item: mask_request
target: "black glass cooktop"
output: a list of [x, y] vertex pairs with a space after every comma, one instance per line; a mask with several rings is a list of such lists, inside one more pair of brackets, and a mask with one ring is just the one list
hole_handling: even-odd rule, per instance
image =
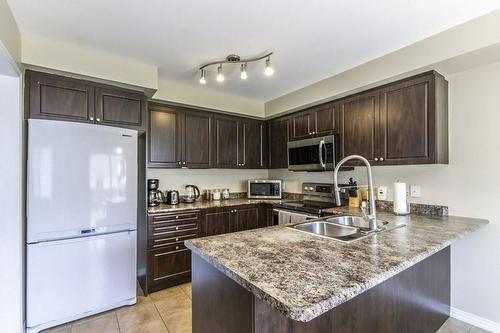
[[311, 201], [305, 200], [303, 201], [296, 201], [284, 202], [276, 205], [276, 207], [290, 210], [308, 213], [316, 215], [322, 215], [324, 209], [332, 208], [336, 206], [333, 202], [329, 202]]

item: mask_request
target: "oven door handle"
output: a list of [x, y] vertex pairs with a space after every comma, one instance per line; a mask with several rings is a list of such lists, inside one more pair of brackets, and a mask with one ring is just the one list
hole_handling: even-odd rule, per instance
[[320, 140], [318, 148], [319, 150], [319, 160], [320, 164], [323, 169], [326, 169], [326, 165], [323, 159], [323, 150], [325, 146], [325, 142], [324, 140]]

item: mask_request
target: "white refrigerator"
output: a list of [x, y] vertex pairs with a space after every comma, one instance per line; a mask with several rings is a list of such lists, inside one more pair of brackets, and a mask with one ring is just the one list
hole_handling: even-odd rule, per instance
[[106, 310], [136, 302], [136, 248], [138, 164], [137, 157], [137, 131], [91, 124], [29, 119], [28, 125], [27, 200], [26, 324], [28, 332], [34, 332]]

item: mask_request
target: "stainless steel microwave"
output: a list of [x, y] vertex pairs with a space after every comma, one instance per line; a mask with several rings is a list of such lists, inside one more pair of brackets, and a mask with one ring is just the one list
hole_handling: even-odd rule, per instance
[[251, 199], [282, 199], [282, 180], [248, 180], [247, 196]]
[[288, 142], [288, 169], [292, 171], [317, 171], [334, 170], [336, 164], [339, 160], [340, 152], [339, 138], [338, 135], [332, 135], [330, 136], [320, 137]]

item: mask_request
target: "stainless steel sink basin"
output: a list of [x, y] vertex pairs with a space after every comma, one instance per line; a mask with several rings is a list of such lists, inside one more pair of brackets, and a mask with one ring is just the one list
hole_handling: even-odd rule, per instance
[[359, 228], [331, 223], [324, 221], [317, 221], [315, 222], [308, 222], [299, 224], [294, 227], [297, 229], [303, 231], [320, 235], [328, 237], [342, 237], [351, 235], [356, 234], [359, 230]]
[[356, 216], [336, 216], [334, 217], [325, 217], [313, 221], [309, 221], [294, 225], [289, 227], [300, 231], [349, 243], [350, 242], [357, 240], [376, 234], [380, 232], [389, 230], [404, 226], [404, 224], [397, 224], [384, 221], [377, 221], [377, 231], [370, 231], [368, 224], [362, 217]]

